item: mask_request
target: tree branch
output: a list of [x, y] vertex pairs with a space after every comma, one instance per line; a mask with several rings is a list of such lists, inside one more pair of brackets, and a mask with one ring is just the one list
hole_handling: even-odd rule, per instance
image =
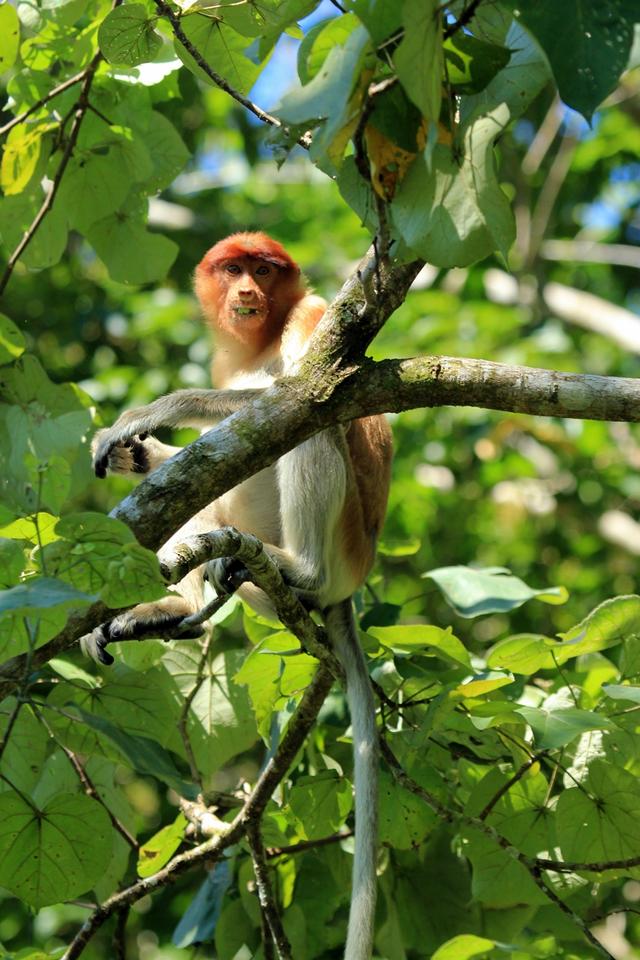
[[63, 93], [72, 86], [85, 79], [88, 67], [70, 78], [59, 84], [38, 100], [22, 113], [17, 116], [0, 128], [0, 136], [4, 136], [14, 127], [22, 123], [32, 114], [52, 99]]

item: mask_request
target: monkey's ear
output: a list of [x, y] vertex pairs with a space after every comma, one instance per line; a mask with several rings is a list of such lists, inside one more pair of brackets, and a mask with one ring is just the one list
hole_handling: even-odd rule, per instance
[[114, 661], [114, 657], [106, 651], [106, 646], [109, 640], [103, 629], [106, 624], [101, 624], [90, 633], [83, 636], [79, 641], [81, 649], [84, 655], [104, 665], [111, 665]]

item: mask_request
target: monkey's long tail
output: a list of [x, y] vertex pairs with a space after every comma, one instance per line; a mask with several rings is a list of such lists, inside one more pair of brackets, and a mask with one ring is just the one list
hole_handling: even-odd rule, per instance
[[374, 699], [365, 658], [358, 640], [351, 600], [350, 598], [324, 610], [324, 619], [329, 638], [346, 673], [347, 697], [351, 715], [354, 758], [355, 811], [355, 850], [352, 879], [352, 890], [347, 939], [344, 960], [369, 960], [372, 954], [376, 896], [377, 826], [377, 789], [378, 757]]

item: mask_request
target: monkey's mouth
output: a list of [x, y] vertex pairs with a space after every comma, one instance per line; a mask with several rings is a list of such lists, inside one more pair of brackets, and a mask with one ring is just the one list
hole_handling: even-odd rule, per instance
[[260, 313], [260, 311], [258, 307], [242, 306], [238, 305], [233, 307], [233, 312], [240, 316], [254, 316]]

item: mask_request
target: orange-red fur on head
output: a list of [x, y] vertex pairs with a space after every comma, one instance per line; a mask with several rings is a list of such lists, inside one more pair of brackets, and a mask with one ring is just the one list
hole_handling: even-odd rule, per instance
[[[206, 318], [215, 329], [225, 331], [236, 340], [246, 340], [248, 335], [252, 340], [261, 341], [261, 348], [280, 335], [289, 311], [305, 296], [306, 287], [301, 277], [299, 267], [280, 244], [262, 232], [240, 232], [232, 235], [214, 245], [205, 255], [195, 270], [195, 290]], [[255, 322], [244, 325], [232, 322], [230, 298], [237, 297], [236, 285], [226, 273], [226, 267], [231, 263], [237, 263], [244, 269], [255, 263], [263, 263], [270, 266], [276, 272], [270, 281], [260, 286], [249, 283], [248, 288], [254, 290], [256, 303], [264, 310], [258, 330]]]

